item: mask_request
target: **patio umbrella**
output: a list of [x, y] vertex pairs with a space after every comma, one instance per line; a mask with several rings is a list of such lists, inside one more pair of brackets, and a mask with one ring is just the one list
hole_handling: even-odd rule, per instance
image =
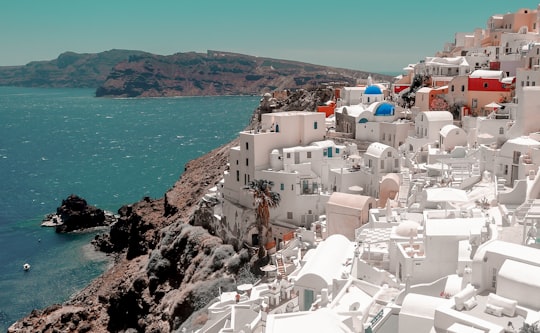
[[501, 105], [494, 102], [492, 102], [484, 106], [484, 108], [495, 109], [497, 109], [501, 107]]
[[353, 185], [348, 188], [349, 191], [356, 193], [361, 193], [363, 191], [363, 187], [357, 185]]
[[478, 134], [477, 137], [479, 138], [486, 139], [490, 139], [494, 138], [494, 136], [488, 133], [480, 133], [482, 134]]
[[260, 268], [261, 270], [261, 271], [265, 272], [265, 273], [268, 278], [268, 273], [277, 270], [277, 267], [274, 265], [269, 264]]

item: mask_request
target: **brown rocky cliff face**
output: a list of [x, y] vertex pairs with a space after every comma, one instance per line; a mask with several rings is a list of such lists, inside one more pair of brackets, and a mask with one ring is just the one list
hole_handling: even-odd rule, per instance
[[[237, 252], [219, 238], [211, 235], [204, 228], [191, 226], [190, 222], [199, 210], [199, 202], [202, 196], [222, 178], [226, 165], [230, 148], [239, 144], [237, 139], [185, 164], [184, 174], [162, 198], [156, 199], [144, 198], [139, 202], [120, 208], [120, 220], [111, 227], [110, 233], [95, 240], [96, 245], [116, 258], [111, 268], [70, 300], [61, 305], [53, 305], [41, 310], [36, 310], [10, 327], [8, 332], [123, 332], [130, 330], [136, 332], [168, 332], [179, 331], [183, 322], [215, 297], [219, 288], [232, 288], [233, 277], [245, 268], [244, 264], [251, 259], [245, 250]], [[313, 101], [326, 98], [327, 91], [318, 89], [307, 93], [297, 93], [297, 98], [302, 100], [298, 105], [313, 105]], [[199, 325], [204, 324], [204, 313], [193, 321]], [[293, 96], [287, 103], [295, 103]], [[206, 214], [202, 212], [197, 219]]]
[[[355, 85], [358, 79], [366, 79], [370, 73], [362, 71], [337, 68], [279, 59], [265, 58], [220, 51], [209, 51], [205, 53], [189, 52], [163, 56], [140, 51], [113, 49], [105, 52], [80, 54], [68, 51], [49, 61], [34, 61], [22, 66], [0, 66], [0, 86], [97, 88], [95, 96], [120, 97], [208, 96], [213, 95], [258, 95], [268, 92], [286, 89], [307, 89], [324, 84], [336, 85]], [[390, 81], [392, 77], [371, 73], [374, 80]]]
[[[246, 55], [215, 51], [209, 51], [205, 54], [191, 52], [164, 56], [150, 55], [134, 57], [115, 66], [104, 83], [96, 91], [96, 97], [145, 97], [231, 95], [257, 95], [278, 90], [289, 89], [306, 89], [323, 84], [332, 84], [355, 85], [358, 79], [366, 79], [370, 73], [361, 71], [335, 68], [292, 61], [257, 57]], [[373, 74], [374, 79], [382, 79], [391, 80], [388, 76]]]
[[182, 176], [163, 198], [157, 199], [146, 198], [132, 205], [120, 208], [121, 217], [108, 236], [100, 237], [95, 243], [115, 256], [115, 264], [72, 299], [62, 305], [54, 305], [42, 310], [36, 310], [10, 327], [8, 332], [116, 332], [131, 328], [139, 332], [169, 332], [180, 325], [192, 312], [212, 299], [220, 286], [225, 287], [231, 283], [231, 277], [240, 265], [248, 259], [245, 253], [237, 254], [231, 246], [222, 244], [221, 239], [210, 235], [204, 229], [186, 224], [196, 209], [201, 196], [221, 179], [226, 163], [229, 148], [235, 145], [234, 141], [188, 163]]

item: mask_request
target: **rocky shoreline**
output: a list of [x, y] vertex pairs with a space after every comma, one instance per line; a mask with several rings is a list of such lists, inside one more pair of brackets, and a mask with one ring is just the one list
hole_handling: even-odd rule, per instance
[[[242, 257], [230, 246], [222, 244], [221, 239], [211, 235], [201, 227], [193, 227], [188, 223], [198, 206], [199, 198], [221, 179], [227, 160], [229, 148], [238, 143], [233, 141], [187, 163], [183, 175], [163, 197], [158, 199], [144, 198], [138, 202], [120, 209], [119, 221], [111, 227], [111, 232], [94, 240], [97, 246], [114, 257], [114, 265], [74, 297], [62, 305], [56, 304], [41, 310], [35, 310], [12, 325], [7, 332], [119, 332], [123, 331], [140, 332], [171, 332], [178, 328], [197, 308], [202, 306], [197, 298], [210, 300], [214, 298], [212, 285], [230, 285], [234, 272], [222, 265], [226, 260], [237, 261], [239, 265], [247, 260], [247, 256]], [[163, 262], [170, 261], [167, 257], [176, 257], [176, 267], [163, 270]], [[212, 259], [215, 251], [223, 256], [221, 264]], [[187, 253], [190, 259], [182, 261], [177, 259]], [[158, 252], [163, 260], [156, 260]], [[206, 281], [208, 293], [204, 294]]]
[[[181, 177], [162, 198], [153, 199], [146, 197], [136, 203], [121, 207], [118, 212], [118, 220], [111, 225], [109, 233], [96, 236], [93, 241], [94, 247], [114, 257], [114, 265], [67, 302], [32, 312], [9, 327], [8, 332], [180, 332], [182, 328], [195, 329], [206, 323], [206, 313], [201, 310], [218, 294], [218, 290], [232, 290], [242, 274], [252, 276], [250, 271], [252, 257], [247, 250], [236, 248], [213, 235], [214, 231], [196, 225], [212, 225], [203, 220], [213, 218], [206, 213], [201, 198], [222, 179], [226, 166], [230, 148], [239, 144], [237, 139], [215, 149], [203, 156], [188, 162]], [[309, 93], [295, 95], [281, 106], [302, 100], [308, 109], [329, 92], [320, 89]], [[264, 104], [264, 98], [262, 104], [255, 112], [251, 126], [255, 126], [257, 112], [272, 112]]]

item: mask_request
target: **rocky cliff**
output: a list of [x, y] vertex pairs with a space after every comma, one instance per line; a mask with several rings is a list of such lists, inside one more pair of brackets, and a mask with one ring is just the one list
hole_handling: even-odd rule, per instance
[[[212, 228], [206, 229], [192, 224], [208, 226], [211, 216], [201, 200], [202, 196], [221, 179], [227, 162], [229, 149], [239, 143], [235, 140], [187, 163], [181, 177], [162, 198], [154, 199], [146, 197], [139, 202], [119, 208], [119, 220], [111, 226], [109, 233], [97, 237], [93, 242], [101, 250], [109, 253], [115, 258], [114, 265], [66, 303], [53, 305], [41, 310], [36, 310], [10, 327], [8, 332], [179, 332], [185, 327], [190, 329], [201, 327], [207, 319], [204, 307], [218, 295], [218, 290], [233, 290], [235, 283], [253, 282], [254, 275], [249, 269], [254, 257], [244, 249], [236, 248], [213, 235], [221, 232]], [[329, 89], [317, 89], [292, 95], [287, 103], [296, 103], [309, 106], [326, 97]], [[255, 113], [266, 111], [259, 108]]]
[[186, 164], [186, 169], [179, 181], [161, 199], [144, 198], [138, 202], [119, 209], [120, 218], [111, 228], [110, 232], [95, 239], [96, 246], [110, 253], [115, 259], [114, 265], [101, 276], [65, 304], [51, 306], [41, 310], [36, 310], [10, 327], [8, 332], [120, 332], [130, 329], [134, 332], [171, 332], [178, 328], [190, 315], [216, 296], [219, 288], [232, 288], [232, 278], [249, 259], [245, 251], [238, 252], [217, 237], [210, 235], [204, 228], [191, 226], [188, 222], [198, 206], [200, 197], [222, 177], [228, 154], [228, 149], [236, 142], [232, 142]]
[[[106, 80], [96, 91], [96, 96], [125, 97], [199, 96], [206, 95], [250, 95], [286, 89], [305, 89], [326, 84], [356, 85], [358, 79], [366, 79], [370, 73], [360, 71], [328, 67], [299, 62], [257, 57], [233, 53], [217, 51], [209, 51], [205, 54], [199, 53], [179, 53], [168, 56], [146, 55], [129, 57], [130, 59], [115, 66]], [[391, 78], [373, 73], [375, 79], [383, 79], [388, 80]]]
[[[130, 50], [111, 50], [106, 52], [81, 54], [73, 52], [65, 52], [56, 59], [48, 61], [35, 61], [23, 66], [0, 66], [0, 86], [97, 88], [96, 97], [153, 97], [176, 96], [239, 95], [259, 95], [266, 92], [287, 89], [291, 90], [306, 89], [324, 84], [335, 85], [355, 85], [357, 81], [366, 79], [370, 73], [360, 71], [309, 64], [301, 62], [259, 57], [220, 51], [209, 51], [205, 53], [186, 52], [165, 56]], [[372, 78], [379, 81], [390, 80], [388, 76], [371, 73]]]

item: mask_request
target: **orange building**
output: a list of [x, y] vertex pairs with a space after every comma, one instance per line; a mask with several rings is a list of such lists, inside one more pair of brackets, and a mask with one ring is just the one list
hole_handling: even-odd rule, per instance
[[327, 105], [317, 106], [317, 112], [321, 112], [325, 113], [325, 117], [329, 117], [329, 116], [333, 115], [336, 107], [336, 103], [334, 101], [330, 101], [325, 104]]

